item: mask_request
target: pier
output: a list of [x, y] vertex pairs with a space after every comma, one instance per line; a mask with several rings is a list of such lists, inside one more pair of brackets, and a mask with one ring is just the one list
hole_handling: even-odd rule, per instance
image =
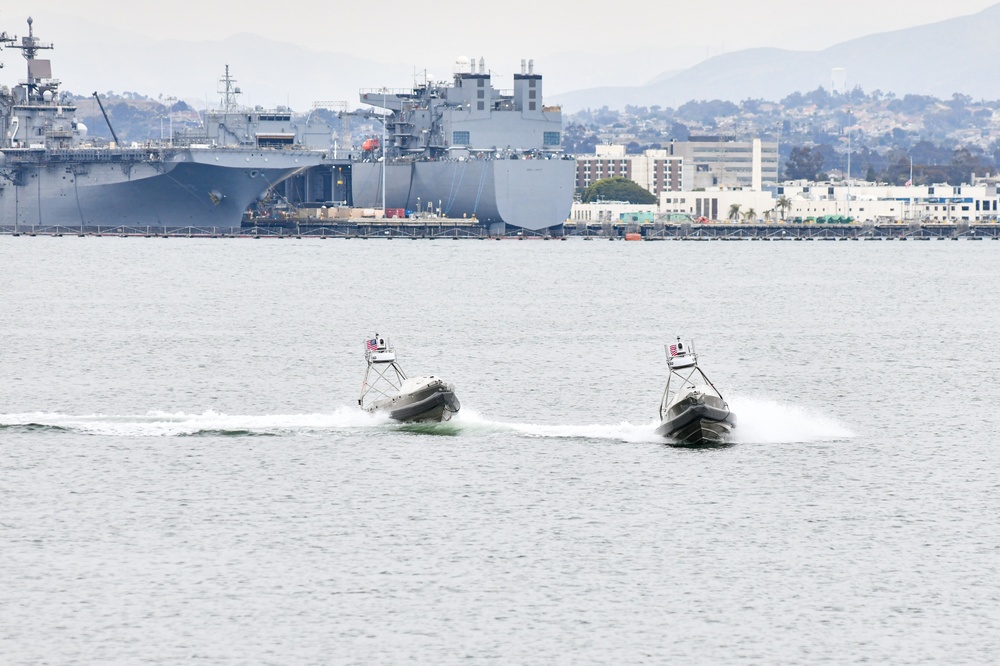
[[[993, 223], [980, 224], [962, 223], [953, 224], [939, 223], [889, 224], [792, 224], [684, 223], [678, 224], [652, 225], [635, 230], [614, 229], [612, 235], [628, 236], [636, 240], [653, 241], [677, 240], [700, 241], [784, 241], [911, 240], [934, 240], [959, 239], [978, 240], [986, 238], [1000, 241], [1000, 225]], [[581, 233], [589, 235], [592, 231], [588, 228]]]
[[507, 229], [501, 234], [491, 234], [489, 228], [475, 220], [438, 218], [430, 219], [384, 218], [377, 219], [326, 220], [321, 223], [304, 223], [293, 221], [260, 221], [239, 227], [148, 227], [85, 225], [0, 225], [0, 235], [19, 236], [60, 236], [195, 238], [227, 238], [418, 239], [545, 240], [574, 238], [597, 240], [652, 241], [871, 241], [1000, 240], [1000, 223], [843, 224], [783, 224], [695, 223], [638, 225], [630, 224], [580, 225], [568, 224], [542, 231]]

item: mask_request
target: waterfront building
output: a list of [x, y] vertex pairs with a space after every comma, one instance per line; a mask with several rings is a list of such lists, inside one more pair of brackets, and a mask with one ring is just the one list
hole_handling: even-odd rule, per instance
[[[807, 181], [795, 181], [761, 191], [746, 189], [709, 188], [662, 193], [659, 202], [659, 215], [679, 214], [695, 220], [720, 221], [728, 220], [733, 206], [739, 207], [739, 221], [803, 222], [834, 218], [845, 220], [849, 218], [860, 223], [986, 223], [997, 221], [1000, 208], [997, 184], [983, 179], [972, 184], [953, 185], [893, 186], [868, 183], [819, 183]], [[784, 196], [789, 206], [783, 211], [778, 209], [778, 202]], [[754, 220], [746, 219], [745, 214], [752, 209]]]
[[771, 141], [763, 141], [758, 138], [747, 140], [738, 140], [733, 137], [719, 136], [692, 136], [686, 141], [671, 142], [666, 148], [670, 155], [682, 158], [685, 165], [689, 165], [693, 175], [685, 184], [692, 189], [717, 187], [728, 188], [741, 188], [759, 191], [765, 186], [778, 183], [778, 143]]
[[616, 177], [623, 177], [631, 180], [655, 195], [659, 195], [663, 192], [681, 190], [684, 186], [683, 159], [670, 155], [668, 150], [647, 150], [638, 155], [626, 155], [625, 145], [597, 145], [594, 156], [577, 157], [577, 167], [576, 186], [579, 191], [599, 180]]
[[601, 179], [620, 177], [628, 178], [657, 196], [670, 192], [712, 188], [760, 191], [768, 186], [773, 187], [778, 177], [778, 144], [757, 139], [738, 141], [732, 137], [705, 136], [693, 137], [683, 142], [672, 142], [660, 149], [649, 149], [638, 155], [627, 155], [625, 146], [620, 144], [597, 145], [593, 156], [578, 156], [576, 186], [579, 191]]
[[[712, 221], [757, 222], [767, 219], [776, 220], [774, 194], [769, 191], [755, 191], [748, 189], [706, 188], [692, 191], [667, 192], [661, 195], [659, 202], [660, 215], [679, 216], [686, 216], [694, 220]], [[734, 206], [738, 207], [738, 215], [730, 220], [730, 213]], [[752, 210], [752, 216], [747, 216]]]
[[574, 202], [569, 222], [577, 224], [611, 224], [623, 221], [631, 221], [634, 217], [636, 222], [646, 222], [654, 220], [660, 213], [656, 204], [634, 204], [618, 201], [596, 201], [586, 203]]
[[778, 186], [775, 191], [777, 197], [785, 196], [792, 204], [785, 216], [787, 221], [814, 219], [823, 216], [838, 216], [849, 217], [861, 222], [881, 223], [892, 222], [936, 222], [947, 223], [970, 222], [996, 222], [998, 214], [998, 185], [985, 181], [961, 185], [939, 184], [916, 186], [897, 186], [866, 183], [836, 184], [798, 181]]

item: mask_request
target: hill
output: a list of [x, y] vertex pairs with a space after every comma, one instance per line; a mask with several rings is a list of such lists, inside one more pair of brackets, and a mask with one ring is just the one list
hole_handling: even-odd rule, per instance
[[846, 68], [848, 88], [858, 86], [867, 91], [879, 90], [898, 94], [921, 94], [947, 98], [957, 92], [979, 99], [1000, 99], [1000, 79], [993, 74], [992, 67], [1000, 58], [1000, 8], [999, 4], [976, 14], [903, 30], [872, 35], [842, 43], [820, 51], [791, 51], [778, 48], [756, 48], [720, 55], [675, 74], [660, 77], [645, 85], [581, 90], [549, 97], [570, 111], [586, 108], [637, 106], [677, 106], [689, 100], [717, 99], [735, 101], [746, 99], [778, 100], [793, 92], [811, 90], [819, 86], [830, 87], [832, 69]]

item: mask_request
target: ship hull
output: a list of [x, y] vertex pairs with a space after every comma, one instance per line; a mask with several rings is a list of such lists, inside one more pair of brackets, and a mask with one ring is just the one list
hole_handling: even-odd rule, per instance
[[[533, 230], [550, 228], [564, 223], [571, 211], [576, 166], [574, 160], [552, 159], [518, 159], [514, 160], [452, 160], [389, 164], [385, 174], [385, 207], [390, 208], [403, 208], [409, 211], [426, 211], [430, 208], [448, 218], [474, 218], [486, 224], [503, 224]], [[352, 167], [352, 192], [354, 205], [361, 207], [382, 207], [383, 164], [379, 162], [357, 162]]]
[[229, 227], [239, 227], [245, 210], [265, 194], [269, 188], [305, 168], [320, 163], [319, 154], [302, 151], [254, 151], [205, 148], [148, 152], [103, 150], [37, 151], [7, 151], [0, 172], [0, 217], [4, 222], [29, 228], [35, 226]]

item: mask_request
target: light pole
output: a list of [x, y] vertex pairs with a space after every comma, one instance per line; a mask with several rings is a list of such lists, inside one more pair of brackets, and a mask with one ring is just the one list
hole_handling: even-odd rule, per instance
[[780, 161], [780, 138], [782, 123], [780, 119], [777, 124], [776, 145], [776, 184], [781, 184]]
[[385, 216], [386, 206], [386, 173], [387, 169], [386, 130], [386, 126], [387, 122], [386, 117], [388, 111], [386, 103], [387, 93], [387, 88], [383, 87], [382, 90], [383, 97], [382, 136], [382, 204], [383, 216]]
[[850, 215], [851, 201], [850, 197], [851, 187], [851, 135], [852, 111], [848, 110], [848, 125], [847, 129], [848, 133], [847, 175], [847, 217], [850, 221]]
[[[173, 113], [173, 106], [177, 101], [176, 97], [169, 96], [164, 99], [168, 106], [168, 113], [167, 115], [169, 124], [168, 145], [173, 146], [173, 131], [172, 127]], [[161, 124], [161, 136], [162, 134], [162, 122]]]

